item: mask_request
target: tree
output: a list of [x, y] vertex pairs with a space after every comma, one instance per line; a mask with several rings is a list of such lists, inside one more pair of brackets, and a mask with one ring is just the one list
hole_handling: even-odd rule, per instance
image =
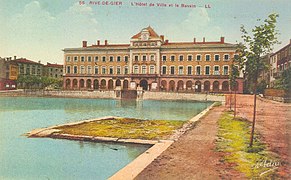
[[277, 89], [282, 89], [290, 92], [289, 93], [290, 95], [291, 91], [291, 68], [289, 68], [283, 71], [281, 76], [280, 77], [280, 78], [275, 81], [275, 86], [273, 86]]
[[229, 76], [230, 84], [231, 91], [235, 90], [234, 91], [234, 97], [235, 95], [234, 100], [234, 119], [236, 116], [236, 97], [237, 85], [238, 85], [236, 81], [236, 80], [239, 75], [239, 69], [238, 65], [236, 65], [234, 64], [236, 59], [234, 57], [233, 62], [231, 66], [231, 72]]
[[246, 79], [253, 84], [254, 101], [253, 116], [251, 135], [250, 142], [250, 147], [252, 147], [253, 143], [256, 115], [256, 94], [257, 90], [258, 78], [259, 74], [268, 67], [266, 61], [263, 60], [263, 56], [264, 56], [271, 52], [274, 44], [278, 43], [277, 37], [278, 33], [276, 29], [276, 25], [278, 14], [273, 13], [269, 15], [267, 19], [265, 19], [263, 24], [255, 27], [252, 31], [252, 36], [249, 35], [244, 26], [241, 26], [241, 28], [243, 43], [239, 44], [239, 49], [238, 58], [244, 66], [244, 70]]

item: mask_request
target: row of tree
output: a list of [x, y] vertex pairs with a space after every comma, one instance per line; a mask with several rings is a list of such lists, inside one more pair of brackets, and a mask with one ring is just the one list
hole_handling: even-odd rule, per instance
[[62, 86], [63, 80], [61, 79], [54, 78], [45, 76], [41, 76], [27, 75], [21, 75], [17, 77], [17, 82], [22, 88], [27, 89], [34, 89], [32, 88], [44, 89], [50, 86], [58, 87], [58, 88]]
[[[262, 71], [268, 70], [269, 66], [263, 58], [273, 50], [273, 46], [278, 42], [277, 38], [278, 32], [276, 29], [276, 25], [278, 14], [273, 13], [269, 15], [268, 19], [265, 19], [263, 24], [256, 26], [251, 30], [252, 34], [250, 35], [243, 25], [241, 28], [243, 42], [238, 44], [237, 51], [237, 55], [233, 60], [233, 64], [231, 69], [230, 80], [232, 87], [238, 75], [238, 70], [243, 70], [245, 80], [252, 84], [252, 92], [254, 92], [254, 97], [253, 116], [251, 133], [250, 142], [250, 147], [252, 147], [253, 143], [254, 134], [256, 117], [256, 94], [258, 91], [258, 80], [259, 76]], [[289, 89], [290, 87], [290, 73], [289, 71], [289, 76], [283, 75], [282, 83], [286, 85], [285, 81], [289, 81]], [[234, 102], [234, 107], [236, 107], [236, 97]], [[236, 108], [234, 108], [234, 117], [236, 114]], [[234, 64], [238, 65], [238, 69], [236, 67]]]

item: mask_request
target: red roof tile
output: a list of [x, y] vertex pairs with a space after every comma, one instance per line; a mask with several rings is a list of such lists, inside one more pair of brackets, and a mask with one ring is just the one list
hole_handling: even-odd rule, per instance
[[[34, 64], [40, 64], [40, 63], [32, 61], [33, 60], [29, 60], [24, 58], [20, 58], [20, 59], [13, 60], [14, 62], [21, 63]], [[41, 65], [42, 65], [42, 64], [41, 63]]]
[[44, 66], [48, 67], [52, 67], [59, 68], [63, 68], [63, 65], [57, 64], [52, 64], [47, 62], [47, 65]]
[[[151, 26], [146, 27], [148, 28], [144, 28], [147, 29], [149, 31], [150, 37], [155, 38], [159, 37], [159, 35], [153, 30]], [[131, 37], [134, 38], [138, 38], [142, 35], [141, 34], [142, 31], [139, 32], [139, 33]]]
[[96, 45], [88, 46], [88, 48], [93, 47], [91, 48], [98, 47], [128, 47], [131, 45], [129, 44], [110, 44], [106, 45]]

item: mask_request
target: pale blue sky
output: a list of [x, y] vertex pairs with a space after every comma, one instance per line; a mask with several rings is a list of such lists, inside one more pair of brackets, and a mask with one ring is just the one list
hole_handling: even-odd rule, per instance
[[[25, 57], [29, 59], [42, 62], [63, 63], [63, 53], [61, 50], [68, 47], [81, 47], [81, 40], [87, 40], [89, 45], [95, 43], [99, 38], [103, 44], [105, 39], [112, 43], [129, 43], [130, 37], [137, 33], [143, 28], [151, 25], [158, 34], [163, 35], [171, 41], [193, 41], [194, 36], [198, 40], [202, 40], [203, 36], [207, 40], [219, 40], [221, 35], [226, 38], [226, 42], [235, 43], [241, 41], [240, 35], [240, 27], [242, 23], [249, 30], [259, 23], [258, 19], [265, 19], [271, 13], [275, 12], [279, 14], [277, 28], [281, 34], [278, 39], [283, 43], [275, 46], [275, 51], [289, 43], [291, 36], [291, 3], [287, 0], [166, 0], [122, 0], [123, 6], [105, 6], [89, 5], [90, 0], [84, 0], [86, 5], [80, 6], [78, 0], [0, 0], [0, 56], [4, 57], [17, 55], [19, 57]], [[142, 7], [131, 6], [130, 2], [164, 3], [183, 4], [194, 4], [198, 6], [203, 6], [210, 3], [211, 9], [200, 8]]]

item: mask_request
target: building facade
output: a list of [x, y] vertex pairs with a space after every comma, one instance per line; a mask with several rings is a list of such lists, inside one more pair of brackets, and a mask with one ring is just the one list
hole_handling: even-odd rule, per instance
[[274, 86], [274, 82], [276, 79], [277, 78], [281, 77], [283, 71], [288, 69], [291, 65], [291, 38], [289, 44], [285, 46], [270, 56], [270, 87], [272, 87]]
[[[195, 38], [192, 42], [169, 42], [169, 40], [165, 40], [163, 35], [159, 36], [150, 26], [145, 28], [135, 35], [131, 37], [129, 44], [109, 44], [107, 40], [102, 45], [98, 39], [96, 44], [88, 46], [87, 41], [83, 41], [82, 48], [64, 48], [64, 89], [87, 90], [113, 90], [117, 87], [124, 89], [135, 89], [141, 87], [147, 91], [167, 91], [190, 92], [203, 92], [226, 93], [230, 92], [229, 76], [232, 60], [235, 54], [236, 44], [224, 43], [224, 36], [217, 42], [206, 42], [204, 37], [202, 42], [198, 42]], [[240, 93], [243, 93], [243, 80], [240, 76], [237, 80], [236, 90]]]
[[12, 90], [17, 88], [16, 83], [17, 85], [16, 81], [18, 74], [18, 64], [13, 61], [12, 61], [10, 57], [8, 58], [0, 58], [0, 90]]
[[58, 79], [62, 79], [63, 77], [63, 65], [58, 64], [54, 64], [50, 63], [47, 62], [47, 65], [44, 65], [44, 76], [50, 77]]
[[44, 65], [39, 62], [35, 62], [31, 60], [29, 60], [25, 58], [21, 58], [17, 59], [15, 58], [14, 62], [18, 64], [19, 71], [19, 75], [29, 75], [42, 76], [43, 74]]

